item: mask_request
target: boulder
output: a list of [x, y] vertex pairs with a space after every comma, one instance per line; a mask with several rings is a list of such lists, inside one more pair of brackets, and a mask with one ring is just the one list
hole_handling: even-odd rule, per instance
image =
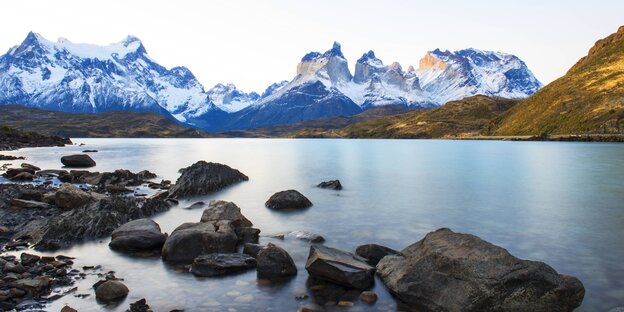
[[166, 240], [163, 246], [162, 253], [163, 260], [171, 262], [184, 262], [188, 263], [193, 262], [196, 257], [207, 254], [216, 253], [231, 253], [235, 252], [238, 238], [232, 226], [226, 221], [211, 223], [185, 223], [176, 228]]
[[204, 195], [217, 191], [237, 182], [248, 181], [248, 177], [239, 171], [223, 164], [200, 161], [191, 166], [180, 170], [181, 174], [174, 186], [170, 188], [170, 193], [173, 198], [180, 198]]
[[22, 172], [18, 174], [17, 174], [10, 178], [13, 181], [31, 181], [34, 179], [34, 175], [28, 172]]
[[119, 281], [115, 280], [108, 280], [97, 287], [95, 292], [96, 294], [96, 299], [106, 302], [110, 302], [119, 300], [124, 298], [129, 294], [129, 290], [124, 284]]
[[303, 195], [299, 192], [295, 190], [287, 190], [285, 191], [278, 192], [271, 196], [265, 204], [267, 208], [278, 210], [286, 210], [303, 209], [312, 206], [312, 203]]
[[398, 254], [384, 257], [377, 265], [378, 275], [390, 292], [407, 304], [418, 309], [434, 311], [571, 311], [581, 304], [585, 291], [581, 282], [576, 277], [561, 275], [545, 263], [518, 259], [501, 248], [472, 235], [456, 233], [448, 229], [440, 229], [426, 235], [421, 241], [407, 247]]
[[57, 206], [64, 209], [73, 209], [88, 204], [96, 199], [88, 193], [70, 184], [64, 182], [59, 188], [56, 193], [54, 198]]
[[26, 163], [22, 163], [20, 166], [20, 167], [25, 169], [32, 170], [34, 172], [41, 170], [42, 169], [38, 167], [31, 164]]
[[367, 260], [368, 263], [372, 265], [376, 265], [382, 258], [388, 255], [393, 255], [398, 253], [398, 251], [392, 249], [381, 245], [375, 244], [364, 244], [366, 245], [361, 245], [356, 248], [356, 254], [361, 257]]
[[241, 228], [236, 228], [235, 231], [238, 238], [239, 243], [245, 244], [246, 243], [258, 243], [261, 230], [256, 228], [247, 227], [243, 227]]
[[375, 269], [368, 264], [364, 259], [348, 252], [320, 245], [312, 245], [310, 251], [306, 265], [306, 269], [311, 276], [347, 287], [361, 289], [365, 289], [369, 288], [373, 285]]
[[112, 239], [109, 245], [111, 249], [123, 251], [134, 251], [153, 250], [160, 249], [163, 245], [168, 235], [162, 233], [158, 224], [150, 219], [144, 218], [142, 219], [134, 220], [124, 224], [112, 232]]
[[30, 266], [38, 262], [41, 258], [40, 256], [27, 253], [22, 253], [20, 256], [20, 261], [22, 265], [26, 266]]
[[243, 253], [248, 255], [254, 258], [257, 258], [257, 256], [260, 251], [261, 250], [267, 246], [265, 246], [253, 243], [245, 243], [243, 246]]
[[27, 292], [32, 296], [38, 296], [50, 289], [51, 283], [51, 279], [47, 277], [38, 276], [33, 278], [26, 278], [17, 280], [12, 284], [15, 288], [23, 290]]
[[189, 271], [196, 276], [205, 277], [221, 276], [245, 271], [256, 266], [256, 259], [245, 254], [233, 253], [214, 253], [196, 257]]
[[63, 156], [61, 159], [62, 164], [67, 167], [84, 168], [92, 167], [96, 166], [96, 162], [89, 156], [85, 154], [75, 154], [77, 155], [73, 155]]
[[233, 202], [219, 201], [214, 200], [209, 203], [209, 207], [206, 209], [204, 211], [201, 218], [201, 222], [229, 221], [234, 228], [248, 227], [252, 226], [252, 222], [251, 222], [241, 213], [241, 209]]
[[342, 186], [339, 180], [332, 180], [323, 182], [317, 185], [319, 188], [331, 189], [336, 190], [342, 190]]
[[297, 274], [297, 268], [291, 256], [283, 249], [273, 244], [269, 243], [266, 247], [259, 250], [256, 258], [258, 263], [257, 266], [257, 277], [264, 279], [278, 279], [293, 276]]

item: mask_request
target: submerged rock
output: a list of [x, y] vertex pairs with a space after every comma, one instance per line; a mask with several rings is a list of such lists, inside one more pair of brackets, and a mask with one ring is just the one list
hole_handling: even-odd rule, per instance
[[214, 253], [196, 257], [189, 271], [196, 276], [205, 277], [221, 276], [245, 271], [256, 266], [256, 259], [245, 254], [233, 253]]
[[329, 181], [322, 182], [316, 186], [320, 188], [321, 188], [337, 190], [342, 190], [342, 186], [340, 181], [338, 180], [331, 180]]
[[366, 245], [361, 245], [356, 248], [356, 254], [361, 257], [367, 260], [371, 265], [375, 265], [383, 258], [388, 255], [393, 255], [398, 253], [398, 251], [392, 249], [381, 245], [375, 244], [364, 244]]
[[151, 219], [145, 218], [131, 221], [124, 224], [112, 232], [112, 239], [109, 245], [111, 249], [123, 251], [139, 251], [160, 249], [163, 245], [168, 235], [162, 233], [159, 225]]
[[278, 192], [271, 196], [265, 204], [267, 208], [278, 210], [288, 210], [303, 209], [312, 206], [312, 202], [307, 198], [299, 192], [295, 190], [287, 190], [285, 191]]
[[205, 195], [222, 189], [237, 182], [248, 181], [248, 177], [239, 171], [223, 164], [200, 161], [191, 166], [180, 170], [181, 174], [175, 184], [170, 190], [171, 197], [176, 198], [181, 198], [194, 196]]
[[257, 277], [264, 279], [278, 279], [293, 276], [297, 274], [297, 268], [291, 256], [283, 249], [273, 244], [269, 243], [266, 247], [259, 250], [256, 257], [258, 263], [257, 266]]
[[581, 304], [585, 291], [581, 282], [576, 277], [561, 275], [545, 263], [518, 259], [501, 248], [472, 235], [455, 233], [448, 229], [441, 229], [426, 235], [421, 241], [407, 247], [398, 254], [384, 257], [377, 266], [379, 276], [388, 289], [399, 299], [413, 307], [424, 310], [441, 311], [572, 311]]
[[67, 167], [84, 168], [92, 167], [96, 166], [96, 162], [89, 156], [85, 154], [75, 154], [77, 155], [73, 155], [63, 156], [61, 159], [62, 164]]
[[171, 262], [184, 262], [191, 263], [197, 256], [214, 253], [231, 253], [235, 252], [238, 238], [233, 227], [226, 221], [211, 223], [186, 223], [181, 225], [172, 232], [165, 242], [162, 251], [162, 256], [163, 260]]
[[124, 298], [128, 295], [129, 291], [126, 285], [125, 285], [119, 281], [115, 280], [110, 280], [103, 283], [97, 287], [96, 291], [96, 299], [106, 302], [111, 302], [119, 300]]
[[306, 265], [306, 269], [311, 276], [344, 286], [352, 288], [363, 289], [369, 288], [373, 285], [375, 269], [365, 262], [365, 259], [345, 251], [319, 245], [312, 245], [310, 251]]

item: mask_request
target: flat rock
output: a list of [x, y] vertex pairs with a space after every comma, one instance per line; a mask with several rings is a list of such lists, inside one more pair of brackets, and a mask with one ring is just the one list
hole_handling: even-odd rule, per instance
[[256, 266], [256, 259], [245, 254], [233, 253], [212, 253], [214, 254], [203, 255], [196, 258], [190, 268], [190, 272], [196, 276], [205, 277], [221, 276], [245, 271]]
[[283, 249], [273, 244], [269, 243], [266, 247], [259, 250], [256, 258], [258, 263], [257, 270], [257, 277], [264, 279], [279, 279], [297, 275], [297, 268], [291, 256]]
[[585, 291], [581, 282], [576, 277], [561, 275], [545, 263], [518, 259], [510, 254], [504, 249], [487, 242], [473, 235], [456, 233], [448, 229], [440, 229], [426, 235], [421, 241], [407, 247], [398, 254], [384, 257], [377, 265], [377, 271], [385, 286], [398, 298], [409, 305], [423, 310], [440, 311], [571, 311], [581, 304]]
[[163, 245], [162, 254], [163, 260], [171, 262], [183, 262], [192, 263], [197, 256], [215, 253], [234, 253], [238, 240], [238, 238], [233, 227], [226, 221], [211, 223], [186, 223], [181, 225], [172, 232]]
[[321, 188], [337, 190], [342, 190], [342, 186], [340, 181], [338, 180], [332, 180], [328, 181], [325, 181], [318, 184], [317, 187]]
[[382, 258], [388, 255], [393, 255], [398, 253], [398, 251], [392, 249], [381, 245], [375, 244], [364, 244], [366, 245], [361, 245], [356, 248], [356, 254], [361, 257], [367, 260], [368, 263], [372, 265], [376, 265]]
[[271, 209], [278, 210], [291, 210], [304, 209], [312, 206], [312, 202], [302, 194], [295, 190], [287, 190], [285, 191], [278, 192], [271, 196], [265, 204], [266, 207]]
[[239, 171], [223, 164], [200, 161], [191, 166], [180, 170], [181, 174], [175, 184], [170, 190], [171, 197], [176, 198], [181, 198], [195, 196], [206, 195], [215, 192], [235, 183], [244, 181], [248, 181], [248, 177]]
[[347, 287], [361, 289], [365, 289], [369, 288], [373, 285], [375, 269], [368, 264], [364, 259], [348, 252], [320, 245], [312, 245], [310, 251], [306, 265], [306, 269], [311, 276]]
[[85, 154], [75, 154], [77, 155], [72, 155], [64, 156], [61, 158], [61, 162], [64, 166], [68, 167], [81, 168], [85, 168], [92, 167], [96, 166], [96, 162], [89, 156]]
[[159, 225], [151, 219], [145, 218], [131, 221], [124, 224], [112, 232], [112, 239], [109, 245], [111, 249], [123, 251], [139, 251], [160, 249], [163, 245], [168, 235], [162, 233]]
[[126, 285], [119, 281], [115, 280], [108, 280], [97, 287], [95, 292], [97, 299], [106, 302], [110, 302], [119, 300], [124, 298], [128, 295], [129, 291]]

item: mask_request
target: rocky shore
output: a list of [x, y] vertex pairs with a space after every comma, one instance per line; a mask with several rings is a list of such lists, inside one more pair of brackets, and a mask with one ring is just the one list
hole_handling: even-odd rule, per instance
[[[15, 183], [0, 184], [0, 248], [6, 252], [21, 252], [20, 257], [4, 254], [0, 256], [0, 307], [5, 310], [24, 309], [24, 301], [43, 305], [63, 295], [48, 296], [54, 289], [71, 285], [86, 273], [72, 267], [73, 259], [62, 256], [54, 258], [31, 255], [29, 249], [52, 251], [85, 241], [111, 237], [109, 248], [135, 258], [146, 253], [161, 257], [165, 264], [200, 278], [211, 278], [255, 270], [258, 280], [278, 284], [287, 282], [300, 273], [297, 264], [285, 246], [278, 243], [258, 244], [262, 229], [255, 228], [236, 203], [225, 201], [198, 202], [187, 208], [204, 209], [199, 220], [187, 220], [167, 235], [151, 217], [167, 210], [190, 197], [214, 193], [230, 185], [250, 180], [243, 173], [226, 165], [201, 161], [180, 170], [181, 175], [175, 183], [168, 181], [153, 182], [157, 175], [147, 171], [134, 173], [123, 169], [103, 173], [86, 170], [44, 170], [26, 163], [17, 168], [8, 168], [3, 176]], [[421, 311], [572, 311], [581, 304], [585, 291], [582, 283], [576, 278], [559, 274], [547, 264], [515, 258], [504, 249], [472, 235], [456, 233], [448, 229], [440, 229], [400, 251], [372, 243], [343, 250], [324, 245], [325, 239], [320, 235], [304, 231], [296, 231], [270, 236], [275, 239], [297, 239], [309, 245], [309, 254], [304, 264], [309, 277], [306, 287], [296, 298], [311, 298], [313, 303], [301, 306], [300, 311], [322, 311], [333, 306], [349, 308], [357, 301], [374, 306], [378, 296], [372, 289], [376, 281], [381, 282], [403, 307]], [[266, 208], [288, 217], [290, 210], [313, 209], [312, 201], [295, 189], [274, 193], [265, 204]], [[102, 275], [92, 290], [98, 302], [118, 302], [133, 291], [110, 272]], [[150, 187], [158, 191], [152, 196], [134, 196], [133, 188], [137, 186]], [[142, 299], [130, 305], [129, 311], [149, 311], [149, 303]], [[336, 190], [343, 188], [339, 181], [333, 180], [317, 186]], [[89, 160], [81, 156], [80, 163], [89, 164]], [[75, 311], [67, 306], [66, 312]]]
[[30, 147], [65, 146], [63, 145], [72, 144], [70, 139], [57, 136], [49, 136], [31, 132], [22, 131], [5, 126], [0, 125], [0, 150], [13, 150], [21, 148]]

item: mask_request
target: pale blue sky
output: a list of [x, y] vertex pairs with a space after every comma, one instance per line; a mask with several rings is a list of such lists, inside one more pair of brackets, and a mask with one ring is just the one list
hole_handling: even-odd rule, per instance
[[314, 1], [260, 0], [237, 1], [233, 0], [205, 1], [178, 0], [174, 1], [127, 1], [29, 0], [3, 3], [3, 17], [0, 21], [0, 52], [4, 52], [24, 39], [28, 31], [32, 30], [53, 41], [63, 37], [75, 42], [103, 44], [121, 41], [128, 33], [141, 38], [151, 57], [168, 68], [183, 65], [191, 69], [207, 90], [218, 82], [232, 82], [245, 91], [261, 91], [272, 82], [293, 79], [297, 63], [306, 52], [328, 50], [334, 40], [341, 43], [352, 70], [357, 59], [371, 48], [386, 64], [397, 60], [405, 67], [416, 64], [427, 51], [437, 48], [455, 50], [468, 47], [512, 53], [522, 58], [540, 81], [547, 83], [560, 76], [588, 51], [596, 40], [616, 31], [624, 22], [624, 0], [571, 1], [557, 0], [546, 1], [530, 0], [490, 1], [481, 0], [411, 1], [402, 0], [374, 1], [318, 0]]

